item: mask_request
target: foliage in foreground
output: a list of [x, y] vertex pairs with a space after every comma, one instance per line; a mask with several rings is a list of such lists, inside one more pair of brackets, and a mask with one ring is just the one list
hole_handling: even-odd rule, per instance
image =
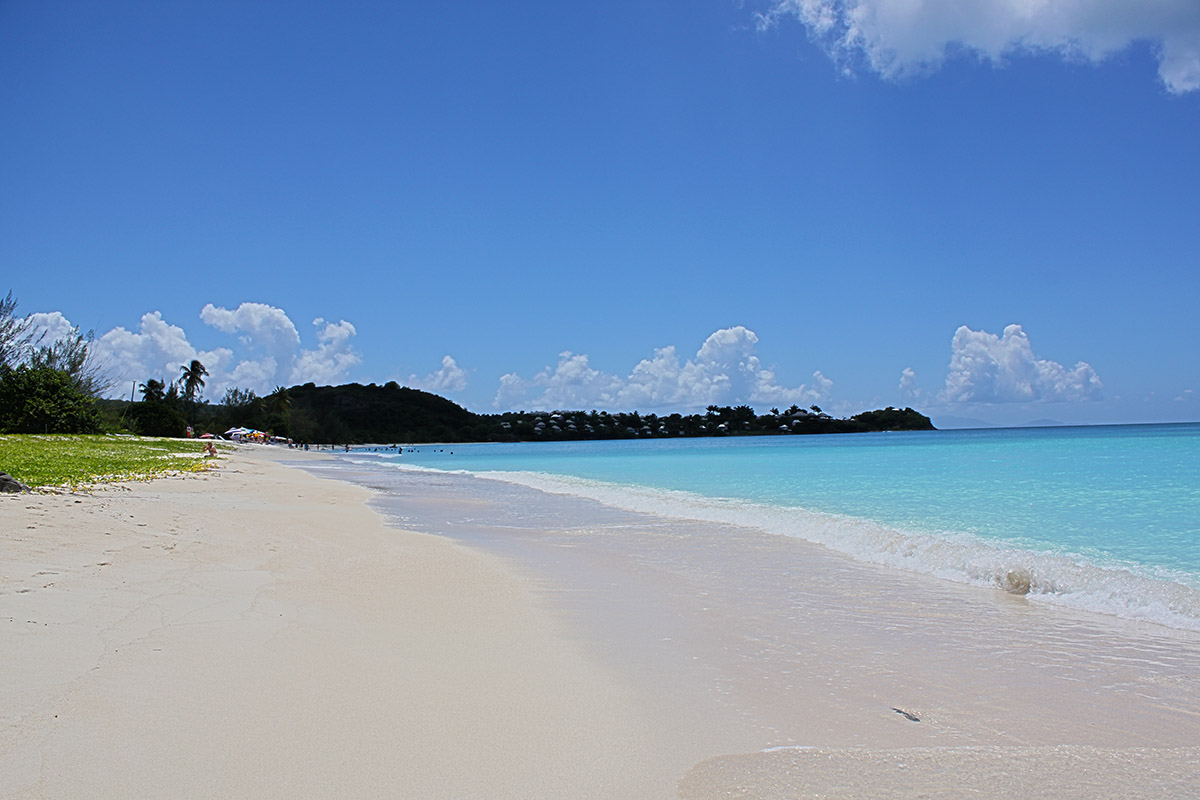
[[203, 471], [211, 461], [200, 456], [203, 443], [196, 441], [105, 435], [10, 435], [0, 435], [0, 470], [33, 487], [77, 487], [97, 483], [131, 480], [144, 480], [165, 474]]

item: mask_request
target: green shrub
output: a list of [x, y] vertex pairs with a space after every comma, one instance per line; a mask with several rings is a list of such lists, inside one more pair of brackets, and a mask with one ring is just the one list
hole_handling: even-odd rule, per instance
[[90, 433], [98, 430], [99, 420], [93, 399], [78, 388], [67, 373], [47, 367], [32, 367], [22, 365], [15, 368], [0, 365], [0, 432], [15, 433]]

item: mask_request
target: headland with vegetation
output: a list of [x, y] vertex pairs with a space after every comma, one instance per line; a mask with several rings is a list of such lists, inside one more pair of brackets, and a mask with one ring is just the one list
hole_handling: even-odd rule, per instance
[[[748, 405], [710, 406], [702, 413], [669, 414], [551, 409], [484, 414], [474, 413], [443, 397], [395, 383], [279, 386], [263, 397], [251, 390], [231, 386], [217, 403], [203, 396], [208, 369], [197, 359], [181, 365], [175, 376], [149, 376], [131, 386], [129, 399], [104, 399], [115, 386], [94, 358], [93, 335], [76, 329], [50, 342], [36, 335], [27, 318], [16, 314], [17, 304], [10, 291], [0, 302], [0, 434], [5, 435], [0, 453], [12, 473], [24, 449], [46, 451], [47, 443], [16, 446], [20, 434], [120, 435], [176, 439], [222, 434], [235, 427], [250, 428], [294, 442], [345, 444], [569, 440], [846, 433], [934, 429], [928, 417], [910, 408], [884, 408], [837, 419], [816, 406], [772, 409], [760, 414]], [[132, 468], [105, 461], [124, 446], [136, 462], [149, 464], [145, 454], [159, 447], [173, 453], [173, 445], [110, 436], [97, 439], [46, 440], [70, 443], [75, 462], [99, 458], [91, 474], [122, 474]], [[79, 480], [79, 473], [69, 471], [45, 480]]]

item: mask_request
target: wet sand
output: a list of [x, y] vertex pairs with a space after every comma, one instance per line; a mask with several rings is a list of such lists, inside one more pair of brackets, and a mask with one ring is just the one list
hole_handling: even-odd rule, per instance
[[[969, 586], [855, 561], [820, 546], [747, 528], [615, 510], [589, 500], [463, 475], [374, 469], [343, 463], [327, 470], [378, 488], [372, 503], [398, 524], [440, 533], [498, 554], [539, 578], [548, 603], [582, 634], [591, 654], [655, 699], [654, 716], [669, 720], [711, 754], [691, 768], [678, 788], [683, 797], [878, 797], [968, 796], [1007, 786], [1058, 797], [1193, 796], [1179, 788], [1197, 784], [1200, 717], [1200, 634], [1069, 609], [994, 589]], [[910, 762], [899, 775], [888, 775], [906, 751]]]

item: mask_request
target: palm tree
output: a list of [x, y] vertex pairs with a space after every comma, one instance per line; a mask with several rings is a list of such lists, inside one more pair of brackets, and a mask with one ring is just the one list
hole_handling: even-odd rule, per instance
[[288, 389], [278, 385], [272, 393], [263, 398], [263, 402], [268, 414], [268, 429], [273, 431], [283, 436], [288, 436], [290, 432], [290, 424], [289, 420], [292, 402]]
[[165, 389], [163, 382], [155, 379], [148, 379], [145, 383], [141, 384], [139, 388], [143, 396], [143, 400], [147, 402], [153, 402], [163, 400]]
[[193, 359], [189, 365], [181, 366], [181, 379], [183, 383], [183, 395], [186, 400], [191, 401], [195, 399], [198, 393], [205, 385], [204, 376], [208, 375], [207, 370], [199, 360]]
[[273, 392], [264, 399], [267, 401], [269, 412], [280, 417], [284, 416], [291, 406], [291, 399], [288, 390], [282, 386], [277, 386]]

